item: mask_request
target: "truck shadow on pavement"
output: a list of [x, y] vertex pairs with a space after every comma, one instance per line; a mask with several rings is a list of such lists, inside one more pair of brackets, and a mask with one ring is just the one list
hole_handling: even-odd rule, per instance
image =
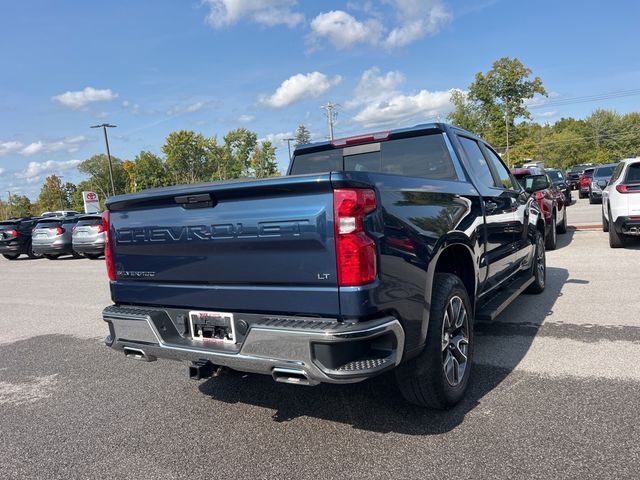
[[[270, 377], [232, 372], [203, 382], [200, 386], [200, 391], [218, 401], [230, 403], [242, 403], [275, 410], [272, 419], [277, 422], [286, 422], [301, 417], [309, 417], [352, 425], [354, 428], [383, 433], [394, 432], [412, 435], [433, 435], [448, 432], [456, 427], [482, 403], [484, 397], [502, 384], [525, 356], [544, 321], [553, 311], [553, 307], [569, 277], [568, 270], [559, 268], [548, 268], [546, 290], [540, 295], [522, 295], [493, 322], [476, 324], [476, 361], [470, 386], [465, 399], [450, 411], [437, 411], [416, 407], [406, 402], [395, 385], [393, 372], [357, 384], [345, 385], [322, 384], [312, 388], [275, 383]], [[565, 335], [561, 332], [545, 332], [546, 335]], [[575, 278], [573, 283], [589, 283]]]

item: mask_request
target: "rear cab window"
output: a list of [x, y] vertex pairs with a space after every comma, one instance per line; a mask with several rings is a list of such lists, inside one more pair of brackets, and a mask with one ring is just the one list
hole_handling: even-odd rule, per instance
[[441, 180], [459, 180], [458, 175], [441, 132], [405, 138], [398, 138], [380, 142], [346, 147], [298, 155], [294, 157], [290, 171], [291, 175], [318, 173], [324, 173], [332, 171], [352, 171], [373, 172]]
[[78, 228], [79, 227], [84, 226], [94, 226], [99, 225], [103, 222], [102, 221], [101, 217], [94, 217], [88, 218], [84, 217], [86, 218], [80, 218], [77, 223]]

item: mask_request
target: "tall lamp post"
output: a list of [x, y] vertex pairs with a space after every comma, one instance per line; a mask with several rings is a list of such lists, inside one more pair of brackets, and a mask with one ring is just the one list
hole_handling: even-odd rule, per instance
[[291, 141], [293, 141], [296, 139], [294, 138], [283, 138], [282, 141], [286, 141], [287, 142], [288, 150], [288, 158], [290, 162], [291, 160]]
[[116, 195], [114, 182], [112, 161], [109, 148], [108, 137], [107, 132], [107, 128], [115, 128], [116, 125], [105, 123], [97, 125], [92, 126], [89, 128], [101, 128], [103, 129], [106, 147], [107, 152], [110, 180], [111, 185], [112, 195]]

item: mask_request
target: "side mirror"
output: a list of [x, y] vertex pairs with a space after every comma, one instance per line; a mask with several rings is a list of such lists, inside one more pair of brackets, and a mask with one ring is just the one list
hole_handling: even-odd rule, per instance
[[598, 180], [597, 183], [598, 186], [602, 189], [606, 188], [608, 184], [609, 183], [605, 180]]
[[548, 183], [547, 179], [545, 175], [532, 175], [525, 177], [525, 191], [530, 194], [548, 188]]

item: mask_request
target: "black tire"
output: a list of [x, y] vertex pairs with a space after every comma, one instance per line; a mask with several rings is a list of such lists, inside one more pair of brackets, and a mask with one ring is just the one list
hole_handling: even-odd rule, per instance
[[566, 208], [565, 206], [563, 219], [560, 225], [558, 225], [556, 229], [557, 233], [561, 234], [565, 234], [567, 231], [567, 215]]
[[27, 253], [29, 259], [35, 259], [40, 258], [43, 256], [38, 254], [33, 251], [32, 244], [29, 244], [28, 248]]
[[18, 259], [18, 258], [20, 254], [3, 254], [3, 257], [7, 259], [8, 260], [14, 260]]
[[[610, 248], [620, 248], [624, 247], [625, 243], [625, 237], [617, 232], [614, 225], [610, 225], [608, 230], [609, 236], [609, 242]], [[611, 213], [609, 209], [609, 218], [611, 218]]]
[[545, 246], [546, 250], [555, 250], [557, 245], [557, 229], [556, 216], [554, 211], [552, 218], [552, 223], [548, 232], [549, 232], [545, 239]]
[[546, 255], [544, 238], [541, 232], [537, 231], [535, 242], [535, 248], [532, 269], [532, 274], [535, 281], [526, 288], [525, 293], [532, 294], [538, 294], [543, 292], [546, 284]]
[[98, 259], [103, 255], [99, 254], [91, 254], [87, 253], [86, 255], [85, 253], [85, 257], [89, 259], [94, 260]]
[[579, 194], [579, 198], [582, 199], [586, 197], [586, 193], [585, 195], [584, 193], [580, 191]]
[[[471, 373], [473, 354], [473, 313], [467, 290], [458, 276], [447, 273], [439, 273], [434, 276], [430, 315], [430, 321], [424, 349], [419, 356], [399, 366], [395, 371], [398, 387], [407, 401], [420, 406], [436, 409], [444, 409], [452, 407], [462, 399], [466, 391]], [[456, 316], [456, 320], [449, 323], [448, 318]], [[456, 315], [462, 311], [464, 306], [464, 315]], [[459, 321], [462, 326], [456, 327]]]
[[83, 257], [83, 256], [75, 251], [72, 251], [72, 257], [76, 259], [84, 258]]
[[602, 217], [602, 228], [603, 232], [608, 232], [610, 227], [609, 228], [609, 223], [605, 216], [604, 215], [604, 210], [603, 208], [601, 213]]
[[55, 260], [59, 258], [60, 254], [43, 254], [44, 257], [50, 260]]
[[589, 204], [595, 204], [596, 202], [594, 198], [590, 195], [589, 196]]

